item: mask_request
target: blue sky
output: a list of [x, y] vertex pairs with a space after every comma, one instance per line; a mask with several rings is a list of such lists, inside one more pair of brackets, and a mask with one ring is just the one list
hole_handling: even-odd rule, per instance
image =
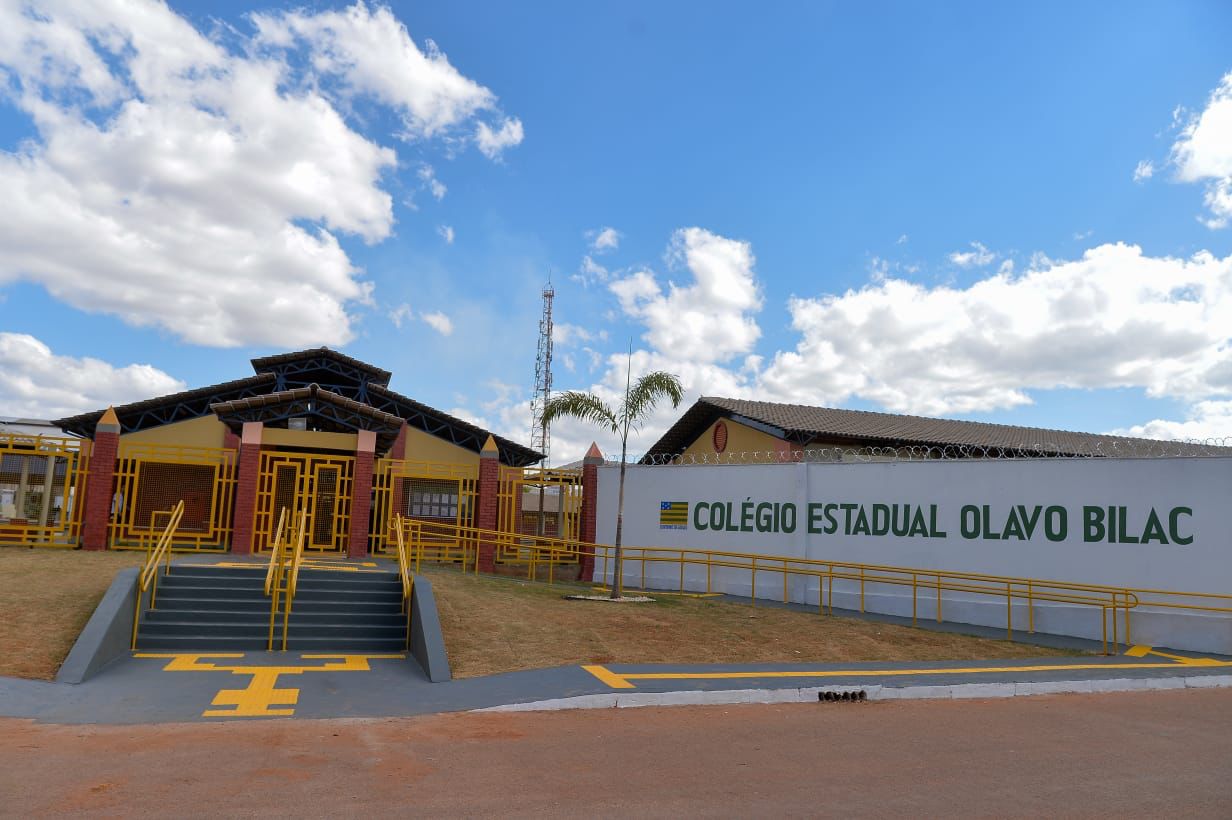
[[[20, 217], [0, 233], [0, 414], [48, 416], [246, 375], [250, 356], [324, 343], [395, 371], [395, 389], [526, 440], [541, 285], [550, 273], [557, 290], [557, 388], [615, 390], [623, 352], [632, 339], [636, 366], [680, 372], [691, 392], [1096, 431], [1175, 437], [1232, 436], [1232, 226], [1232, 11], [1224, 4], [765, 4], [556, 3], [328, 4], [170, 3], [126, 10], [47, 2], [6, 14], [17, 35], [0, 46], [6, 93], [0, 104], [0, 175]], [[555, 434], [554, 462], [578, 456], [593, 433], [565, 424]], [[643, 433], [641, 449], [679, 413], [663, 410]]]

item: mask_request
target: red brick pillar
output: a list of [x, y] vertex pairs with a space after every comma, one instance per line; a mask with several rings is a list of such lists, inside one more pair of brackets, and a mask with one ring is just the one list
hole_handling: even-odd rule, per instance
[[233, 529], [231, 551], [236, 554], [249, 554], [253, 552], [256, 498], [259, 478], [261, 442], [263, 426], [261, 422], [244, 422], [239, 449], [236, 495], [234, 505]]
[[109, 407], [97, 424], [93, 442], [86, 485], [83, 515], [82, 547], [86, 550], [97, 551], [106, 549], [114, 489], [114, 478], [121, 428], [114, 409]]
[[[498, 517], [499, 453], [494, 438], [490, 435], [481, 452], [478, 478], [476, 528], [483, 530], [497, 530]], [[490, 539], [481, 536], [478, 545], [478, 570], [484, 572], [494, 572], [495, 543]]]
[[583, 460], [582, 477], [582, 501], [580, 531], [580, 537], [582, 553], [579, 580], [589, 582], [593, 580], [595, 558], [594, 553], [594, 544], [596, 536], [596, 519], [598, 480], [598, 467], [602, 464], [604, 459], [596, 444], [592, 443]]
[[353, 558], [367, 557], [369, 540], [376, 439], [376, 432], [360, 430], [357, 435], [358, 440], [352, 482], [352, 491], [348, 548], [348, 557]]

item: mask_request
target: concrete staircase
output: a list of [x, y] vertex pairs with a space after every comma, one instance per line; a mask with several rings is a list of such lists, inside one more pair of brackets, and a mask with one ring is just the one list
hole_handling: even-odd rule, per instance
[[[232, 650], [263, 650], [267, 648], [271, 600], [263, 592], [265, 567], [241, 568], [173, 565], [171, 574], [159, 579], [155, 608], [144, 611], [138, 628], [137, 649], [185, 652]], [[397, 574], [391, 571], [359, 572], [301, 569], [288, 632], [288, 649], [310, 651], [400, 652], [406, 649], [406, 616], [401, 607], [401, 585]], [[281, 649], [282, 614], [277, 615], [275, 649]]]

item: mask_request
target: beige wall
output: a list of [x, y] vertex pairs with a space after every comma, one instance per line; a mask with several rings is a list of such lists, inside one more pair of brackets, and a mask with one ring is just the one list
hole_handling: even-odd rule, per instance
[[354, 454], [357, 448], [357, 435], [352, 433], [342, 433], [319, 431], [308, 431], [292, 430], [281, 428], [266, 427], [262, 429], [261, 445], [301, 447], [322, 450], [331, 450]]
[[470, 465], [478, 465], [479, 454], [435, 436], [408, 426], [406, 433], [405, 450], [403, 457], [408, 460]]
[[[752, 428], [730, 419], [723, 419], [727, 427], [728, 439], [724, 454], [730, 454], [746, 452], [776, 452], [791, 448], [791, 444], [773, 435]], [[684, 456], [699, 456], [712, 455], [716, 453], [713, 442], [713, 431], [718, 421], [711, 425], [691, 444], [684, 451]]]
[[121, 435], [122, 442], [137, 442], [148, 444], [221, 448], [224, 444], [224, 435], [227, 428], [216, 416], [210, 415]]

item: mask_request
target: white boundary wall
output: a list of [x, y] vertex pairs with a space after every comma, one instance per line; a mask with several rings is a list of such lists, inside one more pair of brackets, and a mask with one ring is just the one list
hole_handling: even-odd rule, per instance
[[[1060, 581], [1193, 592], [1232, 593], [1232, 458], [1118, 459], [1067, 459], [704, 466], [628, 466], [623, 542], [630, 546], [687, 547]], [[1133, 642], [1232, 655], [1232, 617], [1141, 608], [1132, 613]], [[1035, 605], [1036, 631], [1098, 639], [1102, 635], [1098, 607]], [[1005, 627], [1006, 603], [988, 597], [943, 593], [945, 620]], [[600, 468], [596, 541], [610, 545], [614, 539], [619, 467]], [[875, 612], [911, 616], [910, 588], [869, 585], [865, 608]], [[713, 569], [713, 590], [747, 596], [751, 590], [748, 570]], [[676, 590], [680, 579], [677, 565], [646, 564], [647, 587]], [[663, 528], [659, 521], [662, 502], [688, 503], [686, 529]], [[795, 578], [788, 584], [791, 601], [817, 604], [819, 591], [815, 579]], [[834, 581], [834, 606], [858, 610], [858, 585]], [[782, 598], [782, 573], [760, 573], [757, 597]], [[686, 589], [705, 590], [706, 567], [686, 567]], [[641, 583], [641, 563], [630, 561], [623, 572], [626, 585]], [[921, 618], [935, 613], [935, 598], [921, 590], [919, 603]], [[1015, 605], [1014, 628], [1027, 627], [1026, 603]], [[884, 531], [896, 513], [900, 535]], [[789, 505], [795, 514], [795, 528], [788, 528]], [[598, 561], [595, 580], [602, 577], [603, 561]]]

